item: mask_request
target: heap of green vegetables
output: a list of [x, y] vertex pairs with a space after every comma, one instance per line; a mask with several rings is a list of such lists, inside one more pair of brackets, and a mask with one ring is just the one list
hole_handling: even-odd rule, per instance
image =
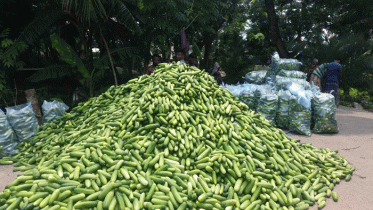
[[337, 151], [326, 149], [318, 149], [309, 144], [301, 144], [285, 135], [282, 131], [273, 127], [260, 115], [250, 110], [227, 90], [220, 88], [211, 76], [196, 68], [174, 63], [159, 65], [152, 75], [144, 75], [118, 87], [111, 87], [105, 93], [74, 108], [70, 112], [50, 123], [43, 125], [40, 132], [33, 136], [29, 142], [21, 142], [18, 147], [20, 151], [11, 157], [0, 160], [3, 165], [15, 162], [16, 170], [25, 171], [0, 194], [0, 209], [181, 209], [290, 209], [307, 209], [316, 202], [321, 209], [325, 205], [327, 197], [332, 196], [337, 201], [337, 194], [333, 190], [334, 185], [344, 178], [349, 181], [354, 170], [344, 158], [337, 155]]

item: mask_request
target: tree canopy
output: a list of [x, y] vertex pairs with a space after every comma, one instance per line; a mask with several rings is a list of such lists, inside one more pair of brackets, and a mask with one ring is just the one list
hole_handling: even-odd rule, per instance
[[[274, 52], [278, 52], [281, 57], [295, 57], [304, 63], [305, 69], [313, 58], [318, 58], [322, 62], [329, 62], [332, 57], [343, 54], [345, 68], [352, 72], [357, 71], [359, 62], [365, 64], [360, 66], [361, 76], [372, 74], [370, 59], [372, 47], [371, 43], [373, 27], [373, 1], [338, 0], [334, 1], [322, 0], [317, 1], [307, 0], [160, 0], [44, 0], [22, 1], [9, 0], [0, 9], [1, 55], [2, 71], [8, 72], [23, 67], [44, 68], [45, 71], [57, 71], [67, 64], [52, 45], [51, 35], [55, 34], [63, 39], [80, 58], [90, 74], [96, 69], [96, 79], [101, 80], [105, 77], [106, 86], [115, 84], [118, 76], [118, 82], [123, 83], [133, 77], [134, 72], [141, 73], [149, 64], [151, 54], [161, 54], [164, 61], [169, 61], [173, 51], [181, 47], [180, 32], [184, 29], [194, 55], [198, 55], [199, 68], [209, 70], [211, 66], [210, 58], [216, 58], [228, 76], [226, 81], [235, 82], [252, 66], [267, 64]], [[346, 87], [366, 88], [358, 82], [345, 83]], [[81, 79], [84, 77], [76, 69], [72, 68], [72, 74]], [[117, 67], [121, 67], [125, 73], [117, 76]], [[93, 48], [99, 48], [99, 53], [92, 52]], [[38, 81], [49, 78], [39, 76]], [[363, 46], [358, 50], [353, 47]]]

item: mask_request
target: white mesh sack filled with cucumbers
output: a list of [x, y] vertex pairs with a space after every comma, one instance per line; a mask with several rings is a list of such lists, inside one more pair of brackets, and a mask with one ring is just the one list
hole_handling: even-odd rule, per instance
[[325, 206], [328, 197], [332, 196], [336, 202], [338, 195], [333, 190], [335, 185], [343, 179], [349, 180], [355, 168], [349, 164], [345, 158], [328, 149], [319, 149], [309, 144], [303, 144], [288, 137], [283, 131], [272, 126], [260, 114], [256, 114], [227, 90], [222, 88], [205, 72], [193, 67], [174, 63], [159, 65], [152, 75], [141, 76], [119, 86], [110, 88], [100, 96], [92, 98], [76, 107], [61, 117], [40, 127], [40, 131], [27, 142], [18, 143], [19, 152], [0, 160], [1, 164], [14, 164], [17, 171], [23, 171], [0, 195], [0, 209], [180, 209], [308, 209], [311, 205]]

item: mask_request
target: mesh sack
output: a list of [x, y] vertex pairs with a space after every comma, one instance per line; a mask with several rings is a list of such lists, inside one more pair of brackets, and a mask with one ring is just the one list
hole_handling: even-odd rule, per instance
[[273, 56], [271, 60], [271, 68], [267, 71], [266, 78], [267, 82], [269, 80], [274, 80], [274, 77], [279, 74], [280, 71], [284, 69], [294, 71], [298, 71], [301, 69], [302, 63], [300, 62], [296, 59], [282, 59], [275, 56]]
[[245, 77], [244, 76], [246, 82], [249, 83], [255, 84], [259, 84], [259, 85], [263, 83], [266, 76], [267, 72], [266, 70], [261, 70], [257, 71], [252, 71], [246, 74]]
[[289, 120], [289, 131], [303, 135], [310, 136], [311, 136], [311, 110], [303, 106], [296, 98], [292, 98], [289, 102], [289, 115], [290, 113]]
[[43, 123], [49, 123], [51, 122], [55, 119], [62, 116], [69, 108], [67, 105], [62, 102], [54, 100], [55, 101], [49, 102], [44, 100], [42, 107], [43, 115]]
[[14, 130], [17, 137], [20, 142], [26, 141], [35, 134], [39, 131], [39, 127], [38, 122], [32, 107], [31, 102], [28, 103], [12, 107], [8, 107], [6, 108], [8, 121]]
[[296, 59], [275, 59], [274, 62], [275, 60], [273, 67], [272, 67], [276, 73], [276, 74], [283, 69], [285, 69], [295, 71], [299, 71], [301, 69], [302, 63], [300, 62]]
[[275, 125], [275, 120], [277, 111], [278, 101], [278, 97], [274, 92], [269, 89], [265, 88], [267, 87], [262, 87], [262, 90], [258, 90], [257, 93], [261, 95], [260, 96], [258, 99], [258, 103], [257, 106], [256, 111], [261, 114], [273, 125]]
[[307, 74], [303, 72], [299, 71], [283, 70], [281, 70], [278, 75], [279, 76], [287, 77], [290, 78], [294, 78], [306, 80], [307, 76]]
[[280, 90], [278, 93], [278, 106], [276, 118], [276, 123], [277, 127], [287, 129], [289, 129], [289, 109], [290, 111], [289, 104], [291, 99], [296, 100], [295, 96], [294, 96], [289, 92], [291, 91], [286, 91]]
[[292, 132], [304, 135], [311, 136], [311, 100], [313, 96], [313, 92], [310, 90], [306, 90], [300, 85], [296, 83], [290, 84], [289, 90], [296, 98], [290, 100], [289, 105], [289, 111], [290, 115], [289, 120], [289, 130]]
[[237, 97], [241, 97], [240, 96], [244, 90], [244, 89], [243, 85], [225, 85], [221, 87], [224, 87], [222, 88], [228, 89], [231, 93]]
[[276, 88], [276, 89], [280, 90], [280, 89], [284, 90], [288, 90], [290, 86], [294, 83], [300, 85], [303, 89], [307, 90], [311, 90], [312, 89], [312, 85], [310, 83], [303, 79], [296, 78], [292, 78], [280, 76], [275, 76], [275, 79], [274, 84]]
[[17, 151], [15, 148], [16, 144], [17, 146], [17, 141], [16, 136], [8, 121], [8, 120], [4, 112], [0, 109], [0, 158], [6, 156], [8, 156], [13, 153]]
[[335, 99], [333, 95], [328, 93], [322, 93], [314, 96], [311, 101], [312, 102], [314, 127], [313, 128], [313, 132], [316, 133], [338, 133], [339, 131], [336, 118], [335, 116], [336, 110], [335, 102], [334, 101]]
[[239, 100], [243, 102], [252, 110], [256, 110], [258, 98], [257, 90], [257, 86], [253, 85], [251, 86], [247, 86], [247, 88], [243, 91], [239, 97]]

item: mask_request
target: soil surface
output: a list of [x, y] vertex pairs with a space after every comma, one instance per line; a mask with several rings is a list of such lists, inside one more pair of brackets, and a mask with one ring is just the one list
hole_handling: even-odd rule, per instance
[[[313, 134], [309, 137], [287, 133], [292, 139], [300, 139], [302, 143], [311, 143], [318, 148], [328, 148], [331, 150], [339, 150], [339, 155], [345, 157], [350, 164], [356, 168], [351, 180], [347, 182], [343, 180], [333, 189], [338, 193], [339, 197], [338, 202], [334, 202], [331, 198], [327, 199], [327, 203], [323, 210], [373, 210], [373, 176], [368, 175], [373, 172], [373, 113], [365, 111], [357, 111], [353, 108], [338, 106], [336, 117], [338, 122], [339, 130], [339, 134]], [[13, 165], [2, 165], [0, 168], [0, 192], [18, 176], [19, 172], [13, 173]], [[309, 210], [316, 210], [318, 205], [314, 205]]]

